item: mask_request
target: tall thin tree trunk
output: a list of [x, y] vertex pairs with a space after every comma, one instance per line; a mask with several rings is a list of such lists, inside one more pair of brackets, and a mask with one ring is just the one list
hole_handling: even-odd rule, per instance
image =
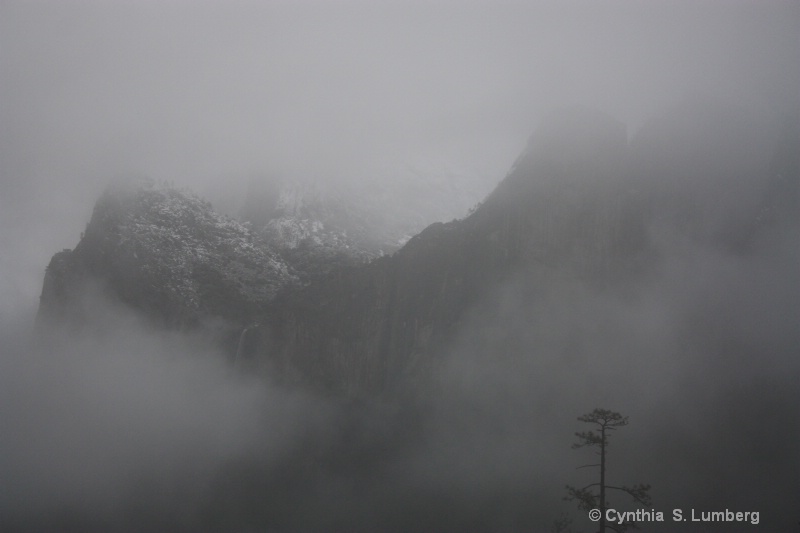
[[600, 520], [600, 533], [605, 533], [606, 525], [606, 511], [605, 488], [605, 447], [606, 443], [605, 434], [606, 429], [604, 425], [601, 429], [601, 445], [600, 482], [600, 509], [601, 513]]

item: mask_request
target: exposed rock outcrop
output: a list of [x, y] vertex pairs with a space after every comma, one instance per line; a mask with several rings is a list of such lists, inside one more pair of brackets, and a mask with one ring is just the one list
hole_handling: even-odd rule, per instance
[[[139, 188], [113, 187], [99, 200], [85, 235], [75, 250], [56, 253], [47, 270], [40, 315], [70, 314], [86, 283], [99, 284], [109, 295], [168, 327], [196, 326], [215, 316], [229, 325], [230, 353], [236, 367], [351, 397], [382, 392], [429, 375], [473, 313], [505, 282], [513, 278], [526, 287], [545, 287], [565, 280], [594, 287], [615, 286], [647, 274], [654, 257], [665, 251], [664, 236], [742, 255], [769, 226], [797, 219], [797, 150], [790, 150], [798, 128], [785, 130], [770, 161], [767, 136], [744, 115], [723, 107], [688, 104], [645, 126], [629, 145], [624, 125], [599, 112], [577, 108], [547, 116], [508, 175], [475, 211], [462, 220], [432, 224], [396, 252], [360, 265], [330, 265], [298, 284], [289, 256], [247, 226], [215, 214], [208, 204], [189, 194], [151, 184]], [[305, 207], [295, 202], [278, 208], [282, 214], [301, 212]]]
[[350, 394], [373, 393], [390, 389], [410, 376], [420, 377], [452, 340], [464, 317], [490, 291], [513, 274], [526, 276], [530, 283], [546, 284], [554, 279], [568, 277], [602, 282], [632, 270], [646, 246], [641, 215], [629, 201], [625, 168], [626, 137], [624, 126], [605, 115], [575, 108], [547, 119], [504, 181], [477, 210], [464, 220], [431, 225], [397, 253], [362, 267], [340, 270], [323, 280], [284, 297], [269, 318], [263, 342], [263, 354], [285, 375], [293, 375], [320, 387]]
[[271, 300], [282, 287], [297, 280], [287, 264], [246, 226], [215, 213], [208, 203], [190, 193], [149, 181], [111, 185], [98, 201], [81, 240], [73, 251], [65, 250], [55, 255], [47, 269], [40, 305], [40, 320], [55, 317], [80, 319], [81, 303], [89, 285], [140, 312], [156, 323], [172, 328], [193, 327], [208, 319], [218, 318], [235, 324], [245, 323]]

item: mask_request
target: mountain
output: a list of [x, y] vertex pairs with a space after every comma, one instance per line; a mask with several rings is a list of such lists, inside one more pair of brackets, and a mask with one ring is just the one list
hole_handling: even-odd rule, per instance
[[304, 281], [319, 278], [336, 267], [358, 264], [393, 253], [433, 221], [453, 219], [464, 216], [477, 199], [485, 197], [488, 192], [485, 179], [476, 174], [443, 161], [418, 161], [403, 165], [397, 170], [379, 172], [382, 178], [354, 184], [342, 179], [327, 181], [308, 179], [285, 179], [258, 177], [250, 179], [238, 216], [245, 220], [293, 266]]
[[[118, 381], [126, 395], [151, 397], [156, 380], [167, 390], [144, 404], [155, 412], [179, 396], [181, 401], [159, 431], [139, 431], [135, 420], [143, 410], [102, 408], [114, 422], [67, 449], [87, 447], [98, 433], [130, 435], [135, 447], [151, 443], [162, 458], [162, 434], [183, 423], [191, 429], [179, 448], [183, 457], [204, 440], [194, 429], [208, 410], [216, 414], [205, 441], [227, 438], [225, 421], [248, 420], [246, 433], [259, 432], [257, 452], [225, 451], [213, 465], [187, 460], [186, 496], [167, 481], [135, 490], [122, 515], [97, 513], [94, 506], [62, 520], [82, 530], [147, 529], [199, 531], [303, 530], [396, 531], [538, 531], [558, 513], [564, 484], [585, 475], [573, 468], [585, 461], [568, 449], [577, 414], [601, 404], [630, 415], [631, 426], [614, 438], [614, 478], [652, 482], [657, 509], [758, 509], [766, 530], [783, 531], [796, 521], [784, 511], [794, 503], [798, 457], [791, 445], [798, 437], [798, 262], [799, 120], [788, 120], [783, 128], [769, 128], [740, 110], [705, 101], [681, 103], [643, 126], [629, 141], [623, 124], [599, 112], [576, 107], [546, 116], [501, 184], [467, 218], [430, 225], [393, 254], [301, 272], [287, 257], [293, 241], [277, 242], [261, 230], [275, 219], [323, 215], [328, 199], [311, 188], [287, 197], [276, 186], [274, 210], [245, 225], [220, 216], [193, 194], [157, 184], [113, 187], [103, 195], [77, 248], [54, 255], [46, 276], [40, 315], [103, 324], [91, 311], [98, 291], [167, 329], [215, 329], [232, 362], [224, 387], [209, 387], [215, 380], [188, 380], [196, 395], [178, 383], [191, 369], [182, 365], [161, 377], [162, 359], [153, 354], [155, 370], [132, 380], [128, 365]], [[104, 349], [73, 373], [86, 374], [76, 389], [109, 388]], [[248, 419], [228, 386], [265, 393]], [[68, 403], [54, 425], [80, 425], [79, 410]], [[115, 355], [127, 362], [149, 354], [137, 349]], [[110, 334], [111, 351], [119, 344], [117, 327]], [[686, 522], [692, 532], [705, 526]]]
[[628, 144], [624, 125], [600, 113], [580, 108], [566, 110], [545, 119], [503, 182], [470, 216], [453, 222], [432, 224], [395, 254], [359, 267], [341, 269], [297, 291], [284, 293], [258, 327], [247, 334], [257, 337], [251, 356], [264, 358], [264, 373], [292, 376], [317, 388], [353, 395], [378, 393], [412, 382], [423, 381], [465, 328], [470, 316], [485, 313], [487, 302], [511, 280], [519, 283], [522, 291], [539, 294], [567, 282], [591, 288], [614, 287], [629, 291], [642, 278], [654, 275], [658, 263], [682, 247], [718, 249], [723, 253], [749, 254], [766, 228], [764, 216], [787, 202], [786, 195], [769, 192], [778, 186], [797, 198], [797, 170], [790, 179], [769, 164], [770, 143], [763, 130], [740, 111], [707, 103], [679, 105], [663, 118], [650, 123]]
[[148, 180], [117, 183], [110, 186], [96, 203], [91, 219], [76, 248], [56, 253], [47, 268], [42, 292], [39, 316], [41, 320], [57, 317], [82, 318], [82, 297], [92, 287], [139, 312], [157, 324], [172, 328], [193, 327], [210, 320], [219, 319], [233, 323], [244, 323], [275, 297], [280, 288], [299, 281], [291, 267], [247, 226], [215, 212], [209, 203], [191, 193]]
[[187, 327], [220, 318], [239, 339], [237, 359], [255, 371], [347, 395], [375, 394], [428, 375], [468, 321], [508, 280], [522, 280], [523, 290], [538, 291], [566, 282], [596, 287], [633, 285], [676, 242], [746, 253], [777, 216], [792, 219], [797, 206], [797, 166], [790, 149], [792, 128], [784, 130], [771, 160], [769, 136], [744, 113], [705, 102], [683, 104], [645, 125], [629, 144], [625, 126], [602, 113], [582, 108], [567, 109], [547, 117], [531, 137], [526, 148], [501, 184], [465, 219], [430, 225], [391, 256], [381, 247], [371, 222], [377, 215], [320, 187], [268, 183], [253, 191], [244, 211], [248, 226], [216, 214], [207, 203], [189, 193], [155, 185], [111, 187], [98, 202], [84, 236], [74, 251], [56, 253], [46, 273], [40, 314], [47, 317], [72, 304], [88, 280], [99, 282], [105, 292], [168, 327]]
[[531, 283], [546, 284], [563, 277], [607, 281], [635, 272], [646, 250], [642, 214], [633, 203], [624, 170], [627, 139], [624, 126], [608, 116], [582, 109], [574, 109], [549, 117], [531, 139], [527, 149], [498, 188], [467, 219], [431, 225], [412, 239], [398, 253], [356, 268], [343, 269], [302, 289], [283, 295], [257, 333], [262, 340], [258, 350], [266, 359], [271, 372], [300, 376], [315, 386], [348, 394], [374, 393], [393, 388], [411, 376], [421, 378], [436, 362], [436, 357], [451, 343], [470, 311], [511, 275], [527, 277]]
[[255, 179], [250, 182], [245, 202], [241, 211], [241, 218], [250, 223], [261, 239], [278, 251], [287, 263], [291, 264], [303, 281], [319, 278], [334, 268], [359, 264], [395, 251], [400, 245], [401, 235], [389, 228], [379, 217], [365, 208], [353, 192], [327, 186], [320, 182], [282, 181]]

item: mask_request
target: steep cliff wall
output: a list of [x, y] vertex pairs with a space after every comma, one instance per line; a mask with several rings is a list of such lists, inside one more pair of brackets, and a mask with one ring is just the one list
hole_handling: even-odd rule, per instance
[[469, 316], [479, 315], [487, 299], [508, 279], [534, 290], [565, 282], [596, 288], [612, 286], [633, 287], [638, 276], [650, 275], [658, 260], [685, 247], [701, 247], [727, 254], [748, 254], [768, 220], [778, 212], [787, 219], [787, 195], [796, 198], [796, 169], [787, 156], [792, 129], [780, 135], [776, 155], [769, 159], [775, 143], [760, 125], [738, 110], [707, 102], [687, 102], [645, 126], [629, 146], [624, 125], [600, 113], [578, 108], [557, 113], [545, 119], [506, 178], [475, 212], [463, 220], [430, 226], [394, 255], [357, 268], [344, 269], [295, 293], [285, 294], [264, 320], [259, 351], [268, 372], [318, 387], [354, 395], [388, 390], [412, 377], [418, 382], [449, 348]]
[[624, 125], [601, 113], [577, 108], [546, 117], [505, 179], [472, 214], [462, 220], [431, 225], [394, 254], [359, 266], [330, 268], [302, 287], [286, 262], [246, 226], [217, 215], [208, 204], [190, 194], [159, 186], [112, 187], [98, 202], [85, 234], [75, 250], [56, 253], [46, 273], [39, 316], [82, 318], [80, 301], [91, 286], [167, 328], [197, 327], [217, 318], [225, 323], [230, 341], [230, 355], [236, 367], [324, 390], [356, 396], [387, 391], [408, 381], [421, 381], [451, 347], [454, 339], [504, 282], [513, 279], [523, 287], [544, 288], [565, 281], [593, 287], [627, 285], [639, 275], [646, 275], [660, 254], [675, 252], [670, 242], [746, 254], [770, 226], [798, 220], [797, 122], [773, 139], [743, 114], [724, 108], [698, 104], [680, 106], [643, 128], [629, 145]]
[[636, 203], [629, 196], [629, 179], [625, 165], [627, 139], [624, 126], [603, 114], [577, 109], [551, 116], [531, 139], [528, 148], [503, 182], [474, 213], [464, 220], [431, 225], [397, 253], [359, 268], [344, 269], [281, 300], [266, 322], [262, 337], [262, 354], [270, 363], [270, 371], [348, 394], [388, 390], [410, 376], [422, 376], [452, 340], [464, 318], [499, 284], [513, 275], [523, 275], [530, 284], [545, 284], [564, 277], [602, 283], [633, 269], [646, 248], [643, 222]]

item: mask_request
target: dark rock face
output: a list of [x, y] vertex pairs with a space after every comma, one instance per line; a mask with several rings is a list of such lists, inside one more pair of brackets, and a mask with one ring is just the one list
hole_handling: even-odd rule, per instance
[[[687, 104], [649, 124], [628, 144], [622, 124], [601, 114], [577, 109], [548, 117], [504, 181], [467, 219], [431, 225], [394, 254], [359, 266], [337, 267], [302, 286], [269, 261], [276, 257], [249, 229], [215, 215], [196, 198], [167, 188], [148, 187], [103, 195], [79, 246], [54, 255], [43, 286], [41, 314], [71, 316], [87, 290], [98, 289], [169, 328], [205, 327], [209, 316], [224, 321], [231, 370], [312, 388], [329, 396], [307, 410], [280, 412], [294, 420], [333, 405], [330, 428], [310, 429], [274, 460], [237, 458], [220, 468], [196, 505], [171, 506], [170, 490], [152, 490], [153, 514], [136, 501], [120, 524], [158, 524], [160, 530], [323, 530], [386, 531], [541, 530], [562, 485], [562, 466], [550, 467], [565, 446], [563, 438], [580, 403], [619, 403], [637, 411], [644, 432], [627, 434], [642, 455], [618, 467], [630, 474], [642, 463], [670, 508], [695, 500], [711, 510], [739, 500], [778, 520], [795, 483], [785, 465], [797, 465], [796, 453], [784, 444], [799, 432], [785, 421], [797, 419], [796, 363], [797, 346], [798, 286], [796, 282], [800, 122], [794, 121], [772, 138], [735, 110]], [[99, 522], [92, 508], [85, 522], [105, 531], [114, 526]], [[674, 476], [677, 463], [686, 475]]]
[[85, 281], [88, 275], [79, 262], [75, 260], [73, 250], [65, 249], [53, 256], [46, 270], [44, 279], [37, 320], [40, 323], [44, 321], [57, 320], [68, 315], [70, 308], [74, 308], [80, 292], [79, 288]]
[[[769, 151], [760, 129], [734, 110], [704, 107], [703, 114], [687, 103], [664, 120], [648, 125], [629, 147], [623, 125], [599, 113], [575, 108], [546, 118], [506, 178], [475, 212], [462, 221], [434, 224], [409, 241], [398, 253], [358, 268], [342, 270], [295, 293], [285, 295], [266, 322], [261, 352], [282, 375], [311, 383], [314, 387], [352, 394], [381, 392], [407, 381], [419, 383], [451, 343], [471, 312], [478, 314], [484, 302], [504, 281], [514, 278], [533, 290], [566, 281], [597, 287], [634, 284], [638, 276], [646, 276], [660, 253], [664, 253], [663, 232], [692, 245], [719, 247], [733, 253], [747, 253], [764, 223], [764, 213], [772, 213], [779, 196], [767, 194], [772, 187], [788, 187], [791, 164], [783, 150], [771, 165], [785, 170], [767, 172]], [[698, 151], [705, 135], [714, 139]]]
[[367, 264], [326, 269], [302, 287], [282, 257], [247, 227], [215, 214], [201, 199], [167, 188], [112, 189], [99, 200], [85, 235], [75, 250], [54, 255], [45, 278], [40, 315], [49, 316], [71, 312], [87, 281], [98, 282], [110, 295], [167, 327], [196, 327], [213, 316], [227, 322], [231, 357], [250, 371], [328, 391], [355, 396], [385, 392], [428, 376], [470, 316], [504, 282], [514, 277], [526, 287], [544, 287], [564, 280], [599, 287], [625, 283], [646, 274], [663, 234], [744, 254], [766, 226], [797, 216], [797, 151], [789, 149], [798, 128], [787, 128], [771, 161], [764, 134], [742, 114], [707, 105], [688, 104], [645, 126], [629, 146], [623, 124], [598, 112], [576, 108], [547, 117], [505, 179], [472, 214], [462, 220], [431, 225], [393, 255], [381, 257]]
[[508, 176], [475, 212], [464, 220], [431, 225], [393, 256], [380, 259], [363, 267], [343, 270], [286, 297], [269, 320], [269, 333], [265, 336], [263, 352], [285, 372], [289, 371], [316, 386], [352, 394], [388, 390], [410, 376], [421, 377], [436, 361], [436, 356], [451, 342], [465, 315], [493, 288], [513, 274], [523, 273], [530, 283], [545, 283], [564, 277], [593, 280], [599, 283], [634, 269], [645, 247], [643, 221], [627, 196], [625, 166], [626, 141], [624, 127], [609, 117], [581, 110], [572, 110], [547, 120]]
[[190, 327], [214, 317], [236, 324], [244, 323], [275, 296], [280, 287], [293, 282], [294, 277], [287, 265], [245, 226], [215, 213], [208, 203], [193, 195], [151, 182], [133, 184], [118, 184], [109, 188], [97, 202], [92, 217], [80, 242], [73, 251], [65, 250], [54, 256], [47, 270], [40, 305], [40, 317], [44, 319], [55, 316], [80, 318], [81, 300], [89, 285], [142, 313], [156, 323], [173, 328]]

